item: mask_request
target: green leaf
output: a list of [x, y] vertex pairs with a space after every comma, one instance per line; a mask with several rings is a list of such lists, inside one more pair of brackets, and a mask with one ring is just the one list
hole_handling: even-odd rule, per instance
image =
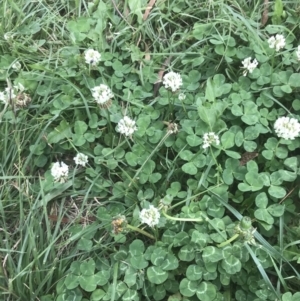
[[[251, 191], [257, 191], [263, 188], [263, 182], [260, 178], [259, 174], [255, 172], [250, 171], [245, 175], [245, 179], [248, 183], [247, 184], [251, 187]], [[248, 163], [247, 165], [248, 168]], [[251, 162], [247, 162], [249, 163]]]
[[74, 130], [77, 135], [82, 135], [86, 132], [88, 127], [86, 123], [82, 121], [76, 121], [74, 125]]
[[268, 193], [272, 196], [279, 199], [283, 198], [286, 194], [286, 192], [284, 188], [283, 187], [271, 185], [268, 190]]
[[297, 157], [289, 157], [291, 158], [287, 158], [284, 162], [284, 164], [288, 169], [292, 169], [291, 170], [296, 172], [298, 167], [298, 162]]
[[153, 184], [158, 182], [162, 177], [163, 176], [159, 173], [152, 173], [149, 177], [149, 182]]
[[57, 143], [62, 140], [67, 138], [71, 137], [72, 134], [70, 125], [69, 124], [69, 123], [64, 120], [62, 120], [59, 125], [53, 130], [55, 131], [50, 132], [47, 137], [48, 141], [48, 143]]
[[166, 230], [163, 235], [161, 240], [163, 240], [161, 241], [167, 244], [173, 244], [175, 235], [176, 234], [175, 232], [170, 230]]
[[288, 84], [293, 87], [300, 87], [300, 75], [299, 73], [295, 73], [290, 76]]
[[198, 23], [196, 22], [193, 27], [193, 30], [192, 34], [194, 38], [198, 40], [202, 40], [204, 36], [210, 34], [212, 27], [213, 29], [213, 24], [211, 23], [204, 23], [200, 22]]
[[201, 247], [201, 248], [205, 247], [209, 240], [209, 237], [207, 233], [202, 233], [196, 230], [192, 233], [191, 241], [195, 243]]
[[82, 274], [82, 275], [86, 276], [87, 275], [93, 275], [95, 270], [95, 261], [92, 259], [91, 259], [86, 262], [82, 262], [80, 266], [80, 270]]
[[202, 301], [210, 301], [215, 300], [215, 298], [217, 294], [216, 287], [212, 284], [210, 282], [206, 282], [204, 281], [202, 282], [201, 282], [197, 289], [197, 291], [196, 293], [198, 298]]
[[181, 280], [179, 287], [180, 292], [183, 296], [188, 297], [192, 297], [196, 292], [198, 286], [198, 282], [194, 281], [191, 281], [185, 278]]
[[188, 135], [186, 139], [188, 144], [192, 147], [194, 147], [200, 145], [202, 143], [202, 139], [195, 134], [191, 135]]
[[233, 255], [229, 253], [227, 255], [225, 251], [224, 258], [221, 264], [222, 268], [224, 268], [228, 274], [233, 275], [240, 271], [242, 266], [240, 260]]
[[124, 281], [126, 283], [128, 287], [130, 287], [136, 284], [137, 278], [137, 273], [136, 269], [133, 268], [129, 266], [126, 270], [125, 272]]
[[101, 289], [96, 289], [91, 295], [91, 301], [98, 301], [102, 299], [105, 295], [106, 294], [105, 291], [104, 291]]
[[227, 131], [221, 136], [221, 140], [222, 146], [226, 149], [232, 148], [235, 144], [235, 134], [233, 132]]
[[254, 216], [259, 220], [265, 222], [268, 224], [272, 225], [274, 223], [274, 219], [269, 213], [267, 209], [257, 209], [256, 211], [255, 209]]
[[213, 128], [216, 122], [217, 118], [217, 111], [213, 108], [207, 108], [203, 106], [200, 106], [198, 109], [198, 111], [200, 119], [212, 128]]
[[79, 285], [79, 278], [81, 277], [73, 274], [68, 274], [65, 279], [64, 283], [66, 287], [66, 288], [71, 290], [75, 288]]
[[243, 122], [249, 125], [253, 125], [257, 123], [259, 120], [260, 115], [257, 109], [257, 105], [253, 102], [252, 101], [248, 101], [244, 103], [244, 114], [241, 118]]
[[132, 289], [128, 289], [122, 297], [122, 300], [125, 301], [137, 301], [139, 300], [138, 296], [137, 291]]
[[129, 252], [131, 255], [133, 257], [137, 255], [140, 255], [144, 253], [145, 249], [145, 248], [144, 244], [142, 240], [137, 239], [133, 241], [129, 246]]
[[205, 247], [202, 254], [203, 260], [205, 262], [217, 262], [223, 259], [222, 251], [219, 249], [213, 246], [209, 246]]
[[81, 276], [79, 279], [79, 283], [82, 289], [83, 289], [88, 292], [92, 292], [96, 289], [97, 285], [97, 281], [94, 275], [89, 275], [91, 276]]
[[147, 276], [150, 282], [156, 284], [160, 284], [164, 282], [168, 277], [168, 273], [160, 268], [161, 267], [152, 266], [147, 269]]
[[[154, 300], [163, 300], [163, 299], [166, 295], [166, 290], [164, 284], [156, 286], [155, 291], [153, 295]], [[137, 300], [138, 301], [141, 299]]]
[[93, 243], [92, 241], [83, 237], [81, 237], [77, 244], [77, 249], [83, 251], [90, 251], [92, 249]]
[[195, 257], [195, 251], [192, 245], [184, 245], [180, 250], [178, 254], [179, 259], [183, 261], [192, 261]]
[[94, 277], [97, 284], [98, 285], [102, 286], [108, 283], [108, 282], [110, 278], [110, 270], [106, 270], [102, 269], [102, 270], [95, 274]]
[[134, 167], [138, 164], [137, 162], [137, 158], [138, 158], [135, 154], [131, 152], [127, 152], [125, 155], [125, 158], [127, 162], [130, 166]]
[[265, 209], [267, 208], [268, 200], [268, 198], [265, 192], [261, 192], [263, 193], [258, 194], [255, 199], [256, 206], [260, 208]]
[[236, 159], [240, 159], [241, 157], [241, 155], [239, 153], [232, 151], [225, 150], [226, 155], [231, 158]]
[[196, 175], [198, 170], [196, 166], [195, 166], [193, 162], [188, 162], [190, 163], [185, 163], [182, 167], [183, 172], [185, 172], [187, 174], [192, 175]]
[[289, 85], [284, 85], [280, 86], [281, 90], [286, 93], [292, 93], [293, 90], [292, 89]]
[[177, 258], [172, 254], [170, 254], [168, 253], [164, 260], [164, 262], [159, 266], [164, 270], [174, 270], [178, 268], [179, 263]]
[[194, 281], [203, 279], [202, 278], [203, 270], [204, 269], [199, 266], [194, 264], [188, 267], [186, 272], [186, 276], [188, 279], [189, 280]]
[[160, 266], [160, 268], [162, 264], [163, 264], [168, 253], [167, 251], [160, 247], [154, 250], [151, 256], [151, 261], [153, 265]]
[[148, 266], [148, 262], [149, 261], [145, 260], [145, 256], [143, 255], [134, 255], [134, 256], [130, 258], [130, 262], [132, 266], [133, 267], [138, 270], [140, 270], [146, 268]]
[[276, 217], [279, 217], [283, 215], [284, 213], [284, 208], [286, 207], [280, 204], [273, 204], [267, 208], [268, 212], [272, 215]]
[[140, 23], [142, 22], [143, 14], [142, 9], [144, 9], [144, 6], [142, 5], [142, 1], [130, 0], [128, 0], [128, 4], [131, 12], [132, 13], [138, 16], [138, 22]]

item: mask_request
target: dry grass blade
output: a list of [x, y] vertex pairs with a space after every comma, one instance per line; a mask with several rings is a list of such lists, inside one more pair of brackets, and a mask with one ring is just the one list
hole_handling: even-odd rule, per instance
[[261, 26], [263, 26], [267, 23], [268, 19], [268, 10], [269, 0], [264, 0], [264, 6], [263, 4], [264, 8], [263, 13], [262, 12]]
[[147, 20], [148, 17], [156, 1], [157, 0], [150, 0], [148, 4], [145, 12], [143, 16], [143, 19], [144, 21]]

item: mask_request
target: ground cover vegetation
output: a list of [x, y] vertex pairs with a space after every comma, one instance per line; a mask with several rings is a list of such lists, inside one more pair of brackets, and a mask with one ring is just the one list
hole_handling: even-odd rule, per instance
[[300, 1], [216, 0], [174, 0], [48, 1], [2, 0], [0, 8], [0, 138], [1, 171], [0, 176], [0, 286], [1, 300], [80, 301], [116, 300], [219, 301], [300, 301], [300, 295], [299, 151], [300, 147]]

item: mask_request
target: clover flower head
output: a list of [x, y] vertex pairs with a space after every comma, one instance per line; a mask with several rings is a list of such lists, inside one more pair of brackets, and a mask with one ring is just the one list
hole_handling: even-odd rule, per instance
[[104, 84], [100, 84], [100, 85], [95, 87], [91, 89], [92, 91], [92, 95], [97, 103], [98, 104], [102, 107], [107, 107], [111, 104], [111, 100], [114, 96], [110, 88]]
[[274, 129], [278, 137], [280, 137], [286, 139], [294, 140], [295, 138], [299, 136], [300, 130], [300, 124], [297, 119], [288, 117], [280, 117], [275, 121], [274, 125]]
[[178, 98], [181, 102], [182, 101], [186, 99], [186, 95], [184, 93], [180, 93], [178, 96]]
[[54, 177], [54, 181], [57, 182], [63, 183], [66, 182], [68, 175], [69, 169], [67, 165], [63, 162], [57, 162], [55, 163], [54, 163], [51, 169], [51, 175]]
[[8, 87], [2, 92], [0, 92], [0, 101], [1, 101], [6, 104], [10, 102], [12, 100], [16, 100], [17, 96], [25, 90], [24, 86], [20, 83], [16, 84], [18, 85], [11, 87], [13, 88]]
[[13, 33], [12, 32], [8, 32], [4, 34], [4, 38], [7, 42], [8, 41], [12, 40], [13, 36]]
[[123, 119], [120, 120], [117, 126], [116, 130], [122, 134], [123, 134], [126, 136], [127, 136], [131, 137], [133, 133], [137, 130], [136, 123], [135, 121], [131, 119], [127, 116], [124, 116]]
[[277, 52], [281, 49], [285, 47], [286, 43], [284, 36], [280, 34], [276, 34], [276, 36], [273, 36], [268, 39], [269, 47], [273, 49], [274, 47]]
[[205, 149], [211, 146], [212, 143], [216, 144], [214, 145], [218, 145], [220, 144], [219, 137], [213, 132], [208, 132], [210, 133], [205, 133], [203, 137], [203, 148]]
[[243, 71], [243, 75], [246, 76], [248, 72], [251, 73], [252, 73], [257, 66], [258, 65], [258, 61], [255, 59], [253, 59], [252, 63], [251, 61], [252, 57], [249, 57], [247, 58], [242, 61], [243, 67], [245, 70]]
[[175, 91], [179, 90], [182, 85], [182, 79], [179, 73], [176, 73], [172, 71], [164, 75], [163, 80], [163, 85], [164, 85], [166, 89], [169, 89], [173, 92], [177, 92]]
[[88, 156], [82, 153], [77, 153], [77, 154], [74, 158], [74, 162], [75, 160], [76, 165], [80, 165], [85, 166], [88, 162]]
[[153, 227], [159, 223], [160, 215], [159, 210], [155, 207], [152, 204], [151, 206], [150, 204], [149, 209], [142, 209], [142, 210], [139, 215], [141, 222], [147, 224], [151, 227]]
[[168, 125], [168, 129], [167, 131], [170, 135], [173, 134], [177, 134], [179, 131], [179, 127], [177, 123], [173, 122], [167, 122], [166, 124]]
[[299, 45], [296, 51], [297, 60], [300, 61], [300, 45]]
[[85, 62], [90, 65], [95, 66], [98, 64], [101, 59], [101, 54], [97, 51], [92, 49], [88, 49], [85, 53]]

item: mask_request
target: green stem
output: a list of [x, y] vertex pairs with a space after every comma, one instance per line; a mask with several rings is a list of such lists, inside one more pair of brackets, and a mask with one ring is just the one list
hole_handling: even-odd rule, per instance
[[204, 220], [201, 218], [180, 218], [169, 216], [168, 213], [167, 215], [165, 211], [162, 211], [163, 215], [167, 218], [171, 220], [178, 221], [184, 221], [197, 222], [201, 222]]
[[147, 232], [137, 227], [127, 224], [126, 228], [130, 229], [130, 230], [138, 232], [150, 238], [155, 240], [155, 237]]
[[227, 245], [239, 237], [239, 234], [236, 234], [231, 237], [231, 238], [224, 242], [216, 246], [220, 248], [225, 246]]

